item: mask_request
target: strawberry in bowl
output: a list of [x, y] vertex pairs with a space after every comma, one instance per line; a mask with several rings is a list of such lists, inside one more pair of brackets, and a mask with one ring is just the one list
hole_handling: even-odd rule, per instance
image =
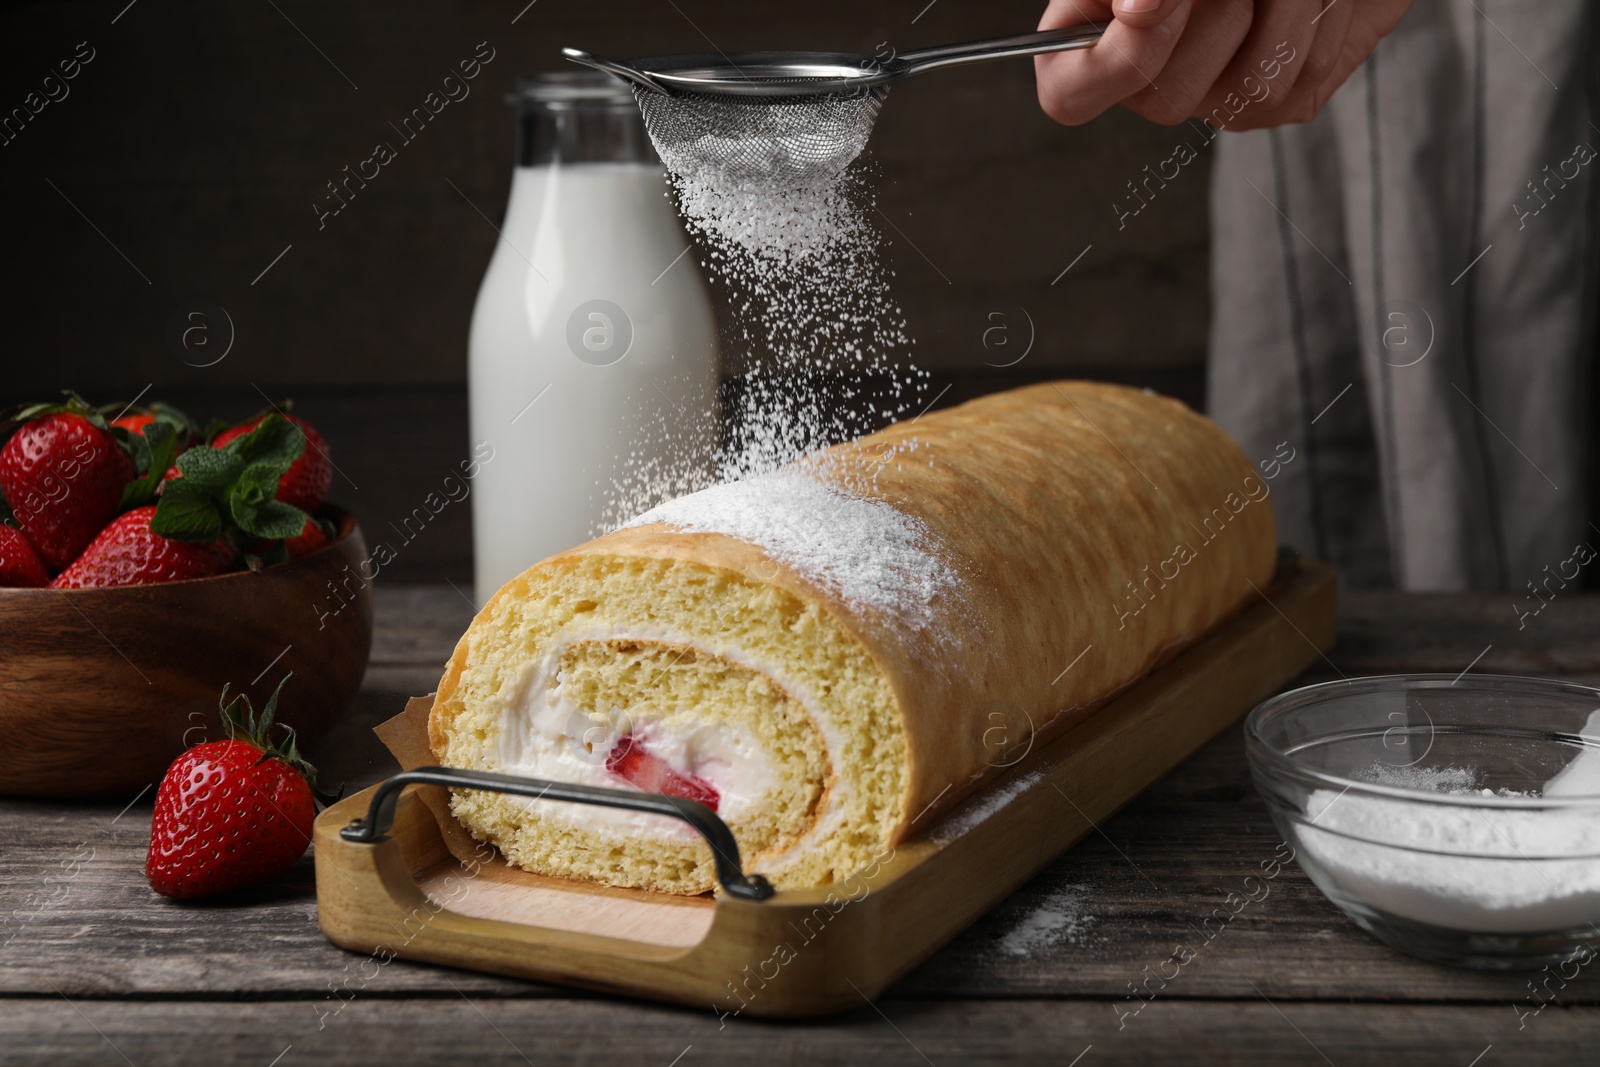
[[135, 466], [130, 456], [105, 425], [71, 409], [51, 410], [25, 421], [0, 449], [0, 487], [18, 525], [43, 561], [57, 572], [71, 563], [119, 511], [124, 491], [135, 478]]
[[154, 532], [152, 525], [159, 512], [155, 506], [145, 506], [122, 514], [105, 527], [76, 560], [49, 583], [53, 588], [68, 589], [150, 584], [207, 577], [234, 569], [237, 555], [221, 540], [199, 543], [169, 539]]
[[51, 580], [48, 570], [31, 543], [19, 529], [11, 526], [0, 524], [0, 586], [21, 587], [42, 587], [48, 585]]
[[[71, 393], [65, 403], [19, 408], [0, 428], [0, 549], [0, 733], [0, 793], [54, 798], [129, 795], [148, 785], [198, 734], [219, 729], [214, 697], [225, 685], [266, 697], [258, 687], [266, 673], [294, 672], [300, 693], [289, 719], [302, 736], [315, 737], [344, 712], [360, 686], [371, 641], [370, 558], [355, 519], [324, 501], [328, 482], [313, 473], [320, 463], [331, 469], [327, 443], [308, 424], [273, 411], [235, 427], [217, 426], [206, 439], [185, 417], [159, 405], [134, 413], [96, 409]], [[312, 441], [318, 448], [313, 462], [302, 462]]]

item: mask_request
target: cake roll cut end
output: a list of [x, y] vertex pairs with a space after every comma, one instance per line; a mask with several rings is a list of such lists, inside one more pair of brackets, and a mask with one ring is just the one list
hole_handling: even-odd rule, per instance
[[[431, 746], [445, 765], [688, 797], [712, 806], [733, 829], [746, 869], [764, 873], [779, 887], [827, 884], [861, 868], [882, 851], [902, 817], [907, 781], [905, 730], [888, 679], [867, 650], [824, 607], [739, 570], [678, 559], [592, 551], [585, 547], [541, 563], [505, 587], [485, 607], [456, 650], [430, 717]], [[702, 893], [716, 884], [710, 850], [688, 826], [661, 816], [463, 791], [451, 801], [454, 814], [477, 838], [494, 843], [512, 864], [534, 872], [679, 893]], [[644, 527], [611, 536], [639, 543], [655, 536]]]

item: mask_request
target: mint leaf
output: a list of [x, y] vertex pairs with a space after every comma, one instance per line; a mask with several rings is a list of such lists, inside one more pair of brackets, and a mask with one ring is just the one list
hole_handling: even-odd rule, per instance
[[147, 505], [153, 501], [165, 475], [176, 458], [178, 446], [178, 430], [172, 424], [159, 421], [146, 425], [143, 434], [129, 434], [130, 451], [134, 456], [139, 477], [124, 488], [121, 504], [123, 509]]
[[234, 485], [234, 495], [247, 494], [257, 504], [265, 504], [278, 494], [278, 483], [291, 467], [283, 462], [277, 462], [264, 459], [243, 469]]
[[280, 452], [275, 458], [254, 462], [241, 471], [228, 494], [228, 506], [233, 520], [244, 533], [253, 537], [271, 540], [295, 537], [304, 530], [308, 517], [302, 510], [275, 499], [280, 481], [292, 460], [286, 460]]
[[198, 444], [175, 458], [180, 477], [164, 482], [158, 476], [166, 470], [165, 460], [184, 432], [175, 420], [160, 420], [145, 427], [151, 454], [151, 490], [161, 493], [151, 530], [174, 540], [203, 541], [223, 538], [239, 552], [253, 570], [288, 558], [284, 541], [302, 534], [310, 520], [304, 511], [276, 499], [281, 479], [305, 450], [307, 438], [299, 428], [280, 415], [271, 414], [249, 432], [219, 448]]
[[240, 499], [243, 494], [236, 494], [230, 502], [232, 518], [244, 532], [258, 538], [269, 539], [283, 539], [295, 537], [303, 531], [308, 519], [306, 513], [291, 505], [273, 500], [257, 503]]
[[201, 490], [192, 485], [183, 485], [183, 480], [176, 480], [166, 484], [151, 523], [152, 532], [173, 540], [204, 543], [217, 540], [225, 530], [223, 516], [216, 502]]
[[246, 467], [234, 484], [228, 496], [228, 505], [233, 519], [240, 529], [251, 536], [270, 540], [298, 536], [303, 530], [308, 518], [303, 511], [274, 499], [282, 476], [288, 465], [277, 461], [260, 461]]
[[177, 458], [177, 466], [182, 476], [182, 480], [194, 488], [219, 497], [228, 492], [241, 473], [245, 465], [239, 456], [226, 450], [218, 450], [207, 447], [196, 447], [185, 452]]
[[307, 439], [298, 427], [280, 415], [273, 414], [266, 417], [249, 433], [230, 442], [224, 447], [224, 451], [234, 453], [247, 463], [266, 462], [280, 462], [285, 470], [304, 453]]

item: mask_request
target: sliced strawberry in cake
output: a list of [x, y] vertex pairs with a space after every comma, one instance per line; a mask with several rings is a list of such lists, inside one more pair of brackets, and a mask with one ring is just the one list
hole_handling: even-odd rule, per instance
[[647, 750], [641, 742], [631, 735], [626, 735], [619, 740], [607, 757], [605, 766], [607, 771], [624, 779], [643, 791], [697, 801], [716, 812], [720, 795], [714, 787], [698, 776], [678, 772], [664, 760]]

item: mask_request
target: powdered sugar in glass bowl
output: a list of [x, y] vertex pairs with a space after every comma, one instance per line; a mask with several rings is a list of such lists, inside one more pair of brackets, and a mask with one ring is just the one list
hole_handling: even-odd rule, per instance
[[1566, 960], [1600, 946], [1600, 690], [1572, 683], [1502, 676], [1422, 674], [1354, 679], [1311, 686], [1274, 697], [1253, 710], [1244, 727], [1251, 770], [1279, 829], [1316, 885], [1363, 929], [1401, 951], [1434, 961], [1490, 969], [1533, 967]]

